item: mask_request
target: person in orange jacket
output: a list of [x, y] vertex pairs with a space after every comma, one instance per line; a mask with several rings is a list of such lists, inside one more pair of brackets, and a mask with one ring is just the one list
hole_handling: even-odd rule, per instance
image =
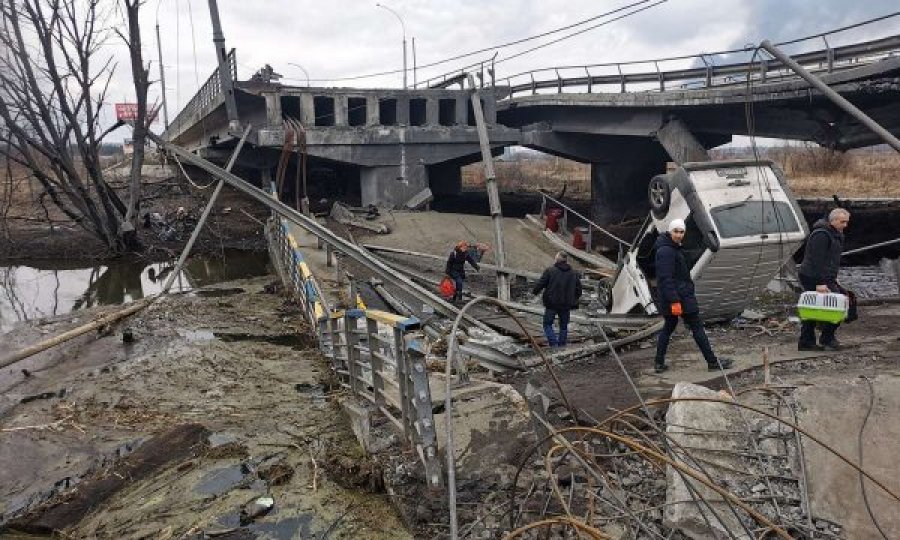
[[709, 370], [729, 369], [733, 364], [732, 360], [724, 358], [716, 358], [704, 329], [690, 271], [682, 250], [682, 244], [686, 231], [686, 225], [683, 219], [674, 219], [669, 223], [667, 232], [659, 236], [655, 244], [655, 261], [657, 284], [657, 293], [656, 304], [665, 321], [664, 326], [658, 335], [655, 363], [655, 373], [665, 372], [669, 367], [665, 362], [665, 357], [671, 336], [677, 326], [679, 316], [691, 330], [694, 339], [708, 365]]

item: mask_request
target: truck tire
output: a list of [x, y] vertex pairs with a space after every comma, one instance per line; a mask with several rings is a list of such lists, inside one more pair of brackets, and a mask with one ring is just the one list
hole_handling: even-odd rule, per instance
[[657, 175], [652, 178], [648, 186], [648, 197], [651, 210], [656, 219], [662, 219], [666, 214], [669, 208], [671, 200], [671, 188], [665, 176], [663, 175]]

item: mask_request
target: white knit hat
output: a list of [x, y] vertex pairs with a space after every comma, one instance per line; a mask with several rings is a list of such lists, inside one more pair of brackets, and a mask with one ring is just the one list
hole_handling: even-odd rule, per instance
[[686, 225], [684, 219], [676, 218], [671, 221], [668, 226], [668, 232], [672, 232], [677, 229], [684, 231], [686, 230]]

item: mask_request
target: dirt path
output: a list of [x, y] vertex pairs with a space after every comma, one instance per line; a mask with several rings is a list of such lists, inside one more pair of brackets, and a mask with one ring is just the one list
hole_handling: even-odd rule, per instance
[[[770, 362], [803, 365], [817, 365], [838, 360], [851, 363], [859, 357], [893, 362], [900, 349], [900, 305], [888, 305], [860, 307], [860, 321], [839, 328], [838, 337], [846, 345], [845, 350], [823, 354], [797, 352], [798, 324], [786, 323], [784, 315], [761, 321], [712, 326], [706, 329], [714, 349], [719, 355], [734, 358], [736, 367], [728, 375], [739, 381], [743, 371], [749, 370], [759, 375], [764, 351], [768, 351]], [[655, 374], [652, 369], [655, 353], [655, 339], [645, 340], [620, 353], [620, 358], [645, 399], [668, 396], [677, 381], [688, 381], [716, 388], [723, 388], [726, 384], [717, 373], [708, 371], [688, 331], [680, 324], [666, 356], [671, 369], [662, 375]], [[612, 409], [621, 409], [638, 403], [636, 396], [612, 356], [605, 355], [574, 362], [557, 367], [557, 374], [567, 396], [573, 404], [598, 419], [609, 416]], [[554, 395], [558, 395], [551, 377], [538, 367], [532, 373], [513, 376], [509, 380], [521, 391], [530, 378]]]
[[[120, 327], [107, 336], [85, 342], [44, 362], [42, 369], [25, 378], [15, 370], [5, 369], [7, 406], [0, 420], [0, 462], [19, 464], [0, 470], [0, 494], [4, 523], [17, 520], [25, 529], [43, 514], [41, 505], [65, 500], [72, 487], [116, 474], [115, 464], [138, 452], [153, 436], [179, 425], [200, 425], [208, 433], [199, 450], [184, 458], [165, 463], [139, 481], [133, 481], [93, 502], [92, 513], [65, 533], [75, 537], [118, 538], [177, 537], [216, 533], [233, 538], [271, 538], [320, 537], [329, 530], [329, 538], [403, 538], [408, 536], [384, 495], [340, 486], [365, 485], [378, 472], [368, 469], [352, 433], [329, 396], [327, 371], [298, 311], [279, 296], [262, 292], [272, 278], [228, 283], [193, 296], [172, 297], [127, 322], [136, 342], [124, 345]], [[246, 521], [240, 511], [249, 501], [266, 496], [274, 498], [274, 507], [268, 514]], [[357, 477], [340, 468], [339, 477], [330, 466], [338, 460], [355, 464]]]

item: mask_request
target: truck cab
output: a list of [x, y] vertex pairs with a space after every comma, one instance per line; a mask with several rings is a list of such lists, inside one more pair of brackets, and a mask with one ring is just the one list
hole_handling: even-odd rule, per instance
[[799, 247], [808, 234], [806, 223], [779, 167], [769, 160], [731, 160], [686, 163], [669, 173], [653, 177], [648, 188], [651, 210], [633, 244], [620, 260], [610, 291], [610, 313], [619, 314], [637, 313], [656, 314], [655, 242], [659, 234], [665, 233], [670, 220], [681, 218], [687, 223], [683, 248], [696, 288], [697, 299], [706, 320], [725, 320], [739, 315], [766, 286]]

